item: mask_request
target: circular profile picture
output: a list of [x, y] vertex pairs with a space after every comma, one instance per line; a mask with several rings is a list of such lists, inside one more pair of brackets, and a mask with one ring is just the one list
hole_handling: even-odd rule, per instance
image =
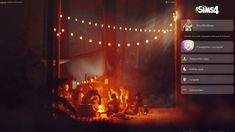
[[181, 43], [183, 51], [188, 52], [192, 51], [194, 48], [194, 41], [190, 40], [183, 40], [185, 41], [181, 41], [183, 42]]

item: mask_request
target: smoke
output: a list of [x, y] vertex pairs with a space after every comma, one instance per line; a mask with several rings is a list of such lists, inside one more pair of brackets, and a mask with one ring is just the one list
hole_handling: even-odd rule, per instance
[[69, 73], [72, 77], [78, 81], [84, 80], [84, 76], [86, 75], [91, 77], [96, 76], [102, 76], [104, 72], [104, 59], [102, 51], [99, 52], [92, 55], [88, 55], [74, 60], [67, 64], [67, 69]]

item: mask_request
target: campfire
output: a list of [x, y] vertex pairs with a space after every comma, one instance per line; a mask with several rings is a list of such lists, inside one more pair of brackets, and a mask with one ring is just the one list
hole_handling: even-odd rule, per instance
[[75, 119], [94, 118], [100, 118], [104, 119], [112, 117], [124, 117], [128, 114], [134, 115], [140, 112], [145, 112], [140, 94], [135, 95], [135, 97], [133, 101], [130, 100], [130, 96], [129, 91], [122, 86], [118, 87], [118, 88], [108, 85], [108, 79], [100, 77], [94, 77], [87, 80], [81, 82], [71, 81], [59, 87], [57, 95], [61, 98], [65, 99], [71, 107], [69, 108], [64, 105], [59, 104], [55, 104], [57, 109], [61, 110], [66, 113], [71, 117]]

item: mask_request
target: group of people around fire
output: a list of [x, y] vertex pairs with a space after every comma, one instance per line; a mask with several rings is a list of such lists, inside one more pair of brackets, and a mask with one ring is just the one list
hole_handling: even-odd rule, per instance
[[[146, 108], [144, 108], [143, 99], [140, 93], [135, 94], [133, 99], [131, 100], [129, 97], [129, 92], [121, 86], [119, 89], [115, 90], [112, 88], [107, 88], [101, 87], [100, 89], [90, 84], [85, 85], [77, 86], [77, 88], [69, 91], [68, 86], [63, 88], [62, 86], [58, 92], [59, 96], [64, 97], [70, 97], [70, 99], [67, 99], [72, 105], [75, 109], [75, 110], [82, 106], [87, 105], [92, 106], [93, 111], [94, 113], [103, 114], [107, 114], [108, 118], [110, 116], [114, 116], [120, 114], [137, 115], [135, 114], [142, 113], [147, 113]], [[101, 111], [100, 106], [103, 106]]]

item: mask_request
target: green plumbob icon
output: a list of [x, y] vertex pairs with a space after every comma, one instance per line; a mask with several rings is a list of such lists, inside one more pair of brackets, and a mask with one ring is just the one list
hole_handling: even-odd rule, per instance
[[198, 5], [195, 9], [196, 14], [197, 13], [199, 9], [199, 7]]

